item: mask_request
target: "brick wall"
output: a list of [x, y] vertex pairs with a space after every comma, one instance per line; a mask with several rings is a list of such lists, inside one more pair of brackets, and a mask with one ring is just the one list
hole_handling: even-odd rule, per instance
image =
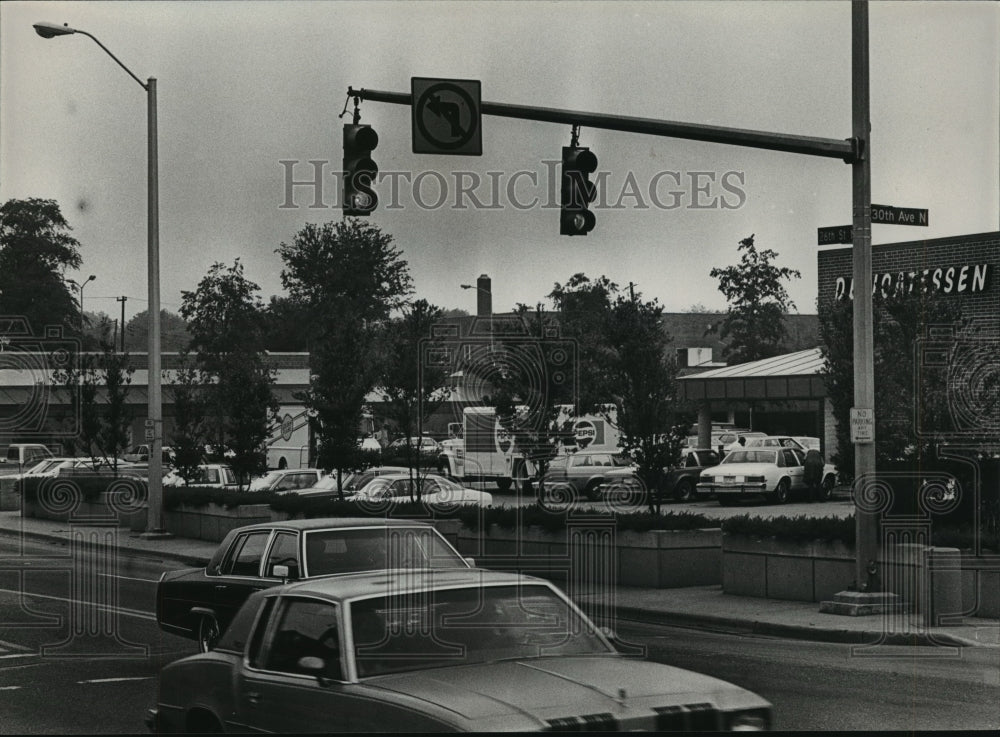
[[[950, 296], [963, 301], [965, 317], [978, 317], [996, 323], [1000, 318], [1000, 231], [872, 246], [872, 275], [891, 274], [892, 289], [901, 280], [907, 287], [915, 274], [918, 280], [926, 269], [931, 273], [927, 276], [932, 284], [934, 270], [954, 267], [986, 265], [986, 280], [982, 291], [972, 291], [971, 284], [972, 268], [969, 273], [965, 292], [958, 293], [958, 269], [952, 274], [953, 286]], [[852, 251], [850, 247], [822, 250], [818, 253], [818, 297], [821, 311], [827, 309], [837, 300], [837, 279], [852, 277]], [[942, 273], [938, 276], [943, 280], [946, 276]]]

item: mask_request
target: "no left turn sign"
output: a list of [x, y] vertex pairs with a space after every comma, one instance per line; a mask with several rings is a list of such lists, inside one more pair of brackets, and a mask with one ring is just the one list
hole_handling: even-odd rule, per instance
[[481, 102], [481, 82], [476, 80], [441, 79], [411, 77], [413, 153], [482, 156]]

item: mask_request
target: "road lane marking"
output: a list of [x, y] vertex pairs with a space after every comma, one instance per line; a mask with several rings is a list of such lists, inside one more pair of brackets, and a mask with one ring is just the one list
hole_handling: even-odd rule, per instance
[[69, 598], [10, 589], [0, 588], [0, 593], [7, 593], [58, 601], [85, 606], [91, 606], [97, 608], [102, 611], [108, 611], [151, 621], [156, 621], [156, 617], [154, 613], [131, 609], [119, 606], [112, 606], [91, 602], [78, 600]]
[[0, 686], [0, 691], [3, 691], [18, 690], [22, 688], [21, 686]]
[[158, 583], [160, 579], [151, 579], [132, 577], [113, 574], [101, 573], [100, 572], [99, 576], [122, 579], [125, 580], [146, 582], [153, 583]]
[[152, 679], [152, 676], [147, 676], [145, 677], [117, 677], [98, 679], [94, 679], [77, 681], [77, 684], [90, 684], [111, 683], [148, 680]]
[[24, 653], [10, 654], [0, 655], [0, 660], [19, 658], [34, 657], [38, 655], [38, 653], [30, 652], [32, 653]]

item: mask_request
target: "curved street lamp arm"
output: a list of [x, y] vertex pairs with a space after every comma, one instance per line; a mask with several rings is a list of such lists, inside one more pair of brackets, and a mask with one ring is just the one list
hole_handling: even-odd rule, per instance
[[96, 43], [147, 92], [150, 90], [148, 84], [143, 82], [120, 60], [93, 35], [88, 32], [82, 30], [76, 29], [75, 32], [89, 37]]

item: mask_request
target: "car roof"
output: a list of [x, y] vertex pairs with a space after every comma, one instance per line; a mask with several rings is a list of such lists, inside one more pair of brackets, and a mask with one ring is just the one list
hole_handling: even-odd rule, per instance
[[375, 595], [383, 595], [390, 591], [394, 594], [432, 589], [468, 586], [514, 584], [540, 584], [548, 586], [548, 582], [532, 576], [474, 568], [438, 569], [414, 569], [351, 573], [330, 577], [318, 577], [287, 584], [278, 590], [283, 595], [315, 595], [340, 601]]
[[342, 517], [340, 518], [320, 518], [298, 519], [260, 523], [239, 528], [240, 531], [277, 528], [301, 530], [330, 529], [366, 527], [434, 527], [428, 523], [407, 519], [396, 519], [380, 517]]

